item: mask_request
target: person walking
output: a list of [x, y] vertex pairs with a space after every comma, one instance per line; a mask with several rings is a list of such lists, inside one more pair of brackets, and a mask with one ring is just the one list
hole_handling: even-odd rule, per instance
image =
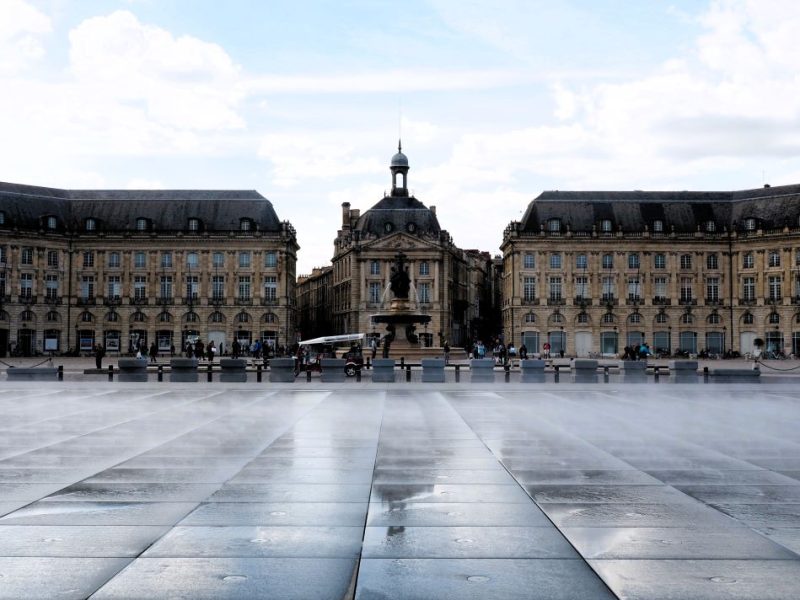
[[207, 359], [209, 362], [213, 362], [214, 356], [216, 349], [213, 340], [209, 342], [209, 343], [206, 350]]
[[96, 366], [97, 370], [102, 369], [102, 359], [105, 353], [104, 347], [99, 344], [95, 344], [94, 350]]
[[448, 342], [446, 340], [443, 348], [444, 352], [445, 364], [449, 365], [450, 346]]
[[158, 350], [155, 342], [152, 342], [149, 351], [150, 362], [153, 363], [157, 363]]
[[520, 358], [523, 360], [527, 360], [528, 356], [528, 351], [527, 347], [524, 343], [520, 346], [519, 350]]

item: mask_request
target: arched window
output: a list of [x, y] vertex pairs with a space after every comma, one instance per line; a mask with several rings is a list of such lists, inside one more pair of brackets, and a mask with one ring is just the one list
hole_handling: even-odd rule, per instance
[[716, 231], [716, 224], [715, 222], [710, 220], [705, 223], [705, 228], [706, 232], [712, 233]]
[[769, 314], [768, 320], [769, 324], [779, 324], [780, 322], [780, 316], [778, 313], [774, 312]]
[[653, 223], [653, 231], [657, 233], [660, 233], [664, 231], [664, 222], [661, 220], [655, 220]]
[[209, 322], [214, 323], [224, 323], [225, 321], [225, 317], [223, 313], [219, 311], [216, 311], [211, 314], [209, 318]]
[[136, 311], [132, 316], [132, 320], [135, 322], [145, 322], [146, 320], [146, 316], [143, 312], [139, 311]]
[[604, 233], [608, 233], [612, 232], [613, 228], [612, 221], [608, 219], [605, 219], [601, 221], [601, 231]]
[[116, 312], [111, 312], [107, 313], [106, 317], [106, 321], [111, 322], [118, 322], [119, 320], [119, 314]]
[[46, 219], [46, 225], [47, 229], [52, 230], [56, 229], [58, 224], [57, 218], [54, 216], [48, 216]]
[[188, 323], [189, 322], [198, 322], [199, 320], [199, 316], [194, 312], [189, 312], [184, 315], [184, 316], [183, 320]]
[[611, 313], [605, 313], [602, 318], [603, 325], [604, 324], [612, 324], [615, 322], [615, 318], [613, 314]]
[[236, 315], [236, 321], [239, 323], [246, 323], [250, 322], [250, 318], [249, 314], [245, 312], [242, 312]]
[[707, 269], [719, 269], [718, 259], [718, 255], [713, 253], [707, 256]]
[[[80, 314], [80, 321], [83, 322], [91, 322], [95, 319], [94, 318], [92, 314], [86, 311], [85, 311]], [[23, 319], [24, 321], [24, 316]]]
[[584, 312], [582, 312], [577, 315], [577, 323], [580, 324], [588, 324], [589, 322], [589, 317], [588, 313]]
[[716, 313], [713, 313], [709, 315], [707, 320], [709, 324], [713, 325], [717, 325], [721, 323], [721, 319], [720, 315]]
[[691, 324], [695, 321], [692, 315], [688, 313], [686, 313], [681, 316], [681, 323], [684, 324]]
[[527, 313], [524, 318], [524, 322], [530, 324], [530, 323], [534, 323], [536, 322], [536, 318], [534, 314], [532, 313]]
[[194, 232], [199, 231], [200, 227], [200, 220], [196, 218], [190, 218], [188, 221], [188, 230]]
[[60, 320], [60, 316], [58, 312], [54, 311], [51, 311], [46, 314], [46, 321], [49, 322], [59, 322]]
[[742, 318], [743, 325], [744, 324], [750, 325], [754, 323], [754, 318], [753, 314], [749, 313], [745, 313]]
[[655, 322], [658, 324], [666, 324], [668, 321], [668, 317], [666, 313], [658, 313], [655, 318]]
[[631, 324], [639, 324], [641, 321], [641, 314], [639, 313], [632, 313], [628, 318], [628, 322]]
[[172, 321], [172, 317], [170, 313], [165, 311], [161, 312], [158, 316], [158, 321], [161, 322], [170, 322]]
[[751, 217], [752, 218], [746, 218], [744, 221], [744, 226], [745, 230], [750, 231], [754, 231], [756, 228], [756, 219]]
[[252, 228], [252, 223], [251, 219], [247, 218], [243, 218], [241, 219], [240, 220], [240, 230], [243, 231], [250, 231]]
[[262, 318], [262, 321], [266, 323], [276, 323], [277, 321], [277, 316], [273, 313], [265, 313]]

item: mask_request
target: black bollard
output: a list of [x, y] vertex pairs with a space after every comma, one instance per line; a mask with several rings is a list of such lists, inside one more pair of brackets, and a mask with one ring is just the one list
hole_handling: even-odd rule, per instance
[[460, 365], [456, 364], [455, 367], [455, 381], [456, 383], [460, 382]]
[[505, 382], [508, 383], [510, 382], [510, 367], [509, 363], [504, 365], [505, 377]]
[[656, 365], [654, 367], [654, 379], [655, 383], [658, 383], [659, 381], [659, 367], [660, 366]]
[[110, 364], [108, 367], [108, 380], [109, 382], [113, 381], [113, 365]]
[[708, 383], [709, 381], [709, 369], [706, 365], [704, 368], [703, 366], [703, 373], [704, 383]]
[[405, 360], [404, 356], [400, 358], [400, 367], [401, 369], [405, 367]]
[[356, 382], [361, 382], [361, 369], [362, 368], [358, 367], [356, 369]]
[[367, 357], [366, 362], [366, 368], [369, 369], [371, 368], [371, 357]]
[[64, 374], [63, 365], [59, 365], [57, 369], [57, 378], [59, 381], [63, 381]]
[[262, 365], [263, 364], [259, 363], [256, 365], [257, 375], [257, 382], [260, 383], [262, 382]]
[[609, 368], [610, 367], [606, 366], [604, 368], [604, 383], [609, 383]]
[[208, 382], [212, 382], [212, 365], [213, 364], [209, 363], [207, 369], [207, 380]]
[[557, 383], [559, 382], [559, 366], [555, 364], [554, 369], [555, 371], [554, 382]]
[[306, 380], [309, 384], [310, 383], [312, 378], [311, 375], [311, 370], [307, 368], [306, 371]]
[[411, 367], [410, 365], [406, 365], [406, 382], [410, 382], [411, 380]]
[[163, 382], [163, 365], [158, 365], [157, 372], [157, 381], [159, 382]]

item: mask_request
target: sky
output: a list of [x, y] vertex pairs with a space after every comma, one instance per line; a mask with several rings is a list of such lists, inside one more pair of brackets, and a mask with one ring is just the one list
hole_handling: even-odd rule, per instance
[[388, 166], [400, 135], [411, 166], [408, 187], [423, 204], [436, 206], [439, 220], [458, 246], [498, 253], [504, 228], [543, 190], [725, 190], [800, 183], [800, 56], [795, 33], [800, 30], [800, 4], [793, 0], [558, 0], [409, 0], [404, 2], [369, 0], [275, 2], [267, 0], [0, 0], [0, 181], [66, 188], [110, 188], [255, 189], [271, 200], [280, 219], [291, 221], [299, 233], [298, 274], [329, 263], [344, 201], [363, 212], [378, 202], [391, 184]]

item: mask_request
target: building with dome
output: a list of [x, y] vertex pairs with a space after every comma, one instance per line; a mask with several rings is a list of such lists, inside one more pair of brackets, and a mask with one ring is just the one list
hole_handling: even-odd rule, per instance
[[[404, 253], [408, 262], [412, 288], [419, 311], [431, 316], [431, 322], [417, 331], [422, 346], [441, 346], [446, 340], [452, 346], [462, 346], [469, 339], [482, 334], [490, 335], [495, 325], [491, 323], [491, 256], [486, 252], [462, 250], [456, 246], [447, 231], [441, 228], [435, 206], [428, 207], [408, 192], [409, 160], [398, 144], [398, 152], [392, 157], [390, 165], [392, 183], [391, 192], [363, 213], [348, 202], [342, 203], [341, 226], [334, 241], [334, 254], [330, 271], [317, 269], [317, 274], [301, 278], [298, 288], [301, 315], [320, 314], [320, 306], [313, 306], [314, 298], [324, 298], [330, 313], [314, 322], [330, 322], [333, 330], [324, 333], [315, 329], [306, 319], [298, 325], [304, 337], [334, 333], [339, 334], [361, 332], [380, 337], [384, 332], [371, 324], [370, 317], [381, 310], [389, 284], [390, 270], [398, 253]], [[327, 286], [320, 286], [321, 277], [326, 278]]]
[[503, 237], [502, 312], [504, 338], [525, 344], [530, 352], [539, 352], [547, 341], [553, 354], [562, 351], [571, 356], [619, 355], [625, 347], [645, 343], [664, 354], [738, 351], [743, 354], [753, 351], [754, 340], [763, 339], [766, 352], [800, 355], [800, 185], [773, 187], [768, 185], [758, 189], [728, 192], [592, 192], [546, 191], [530, 203], [521, 221], [510, 223]]
[[187, 342], [199, 339], [229, 348], [235, 338], [248, 345], [257, 338], [277, 346], [295, 343], [295, 296], [296, 232], [290, 223], [280, 221], [270, 201], [254, 191], [222, 190], [69, 190], [0, 183], [0, 355], [58, 354], [72, 350], [90, 352], [94, 344], [103, 344], [110, 353], [133, 351], [134, 347], [156, 343], [159, 351], [168, 353], [173, 345], [179, 351]]

